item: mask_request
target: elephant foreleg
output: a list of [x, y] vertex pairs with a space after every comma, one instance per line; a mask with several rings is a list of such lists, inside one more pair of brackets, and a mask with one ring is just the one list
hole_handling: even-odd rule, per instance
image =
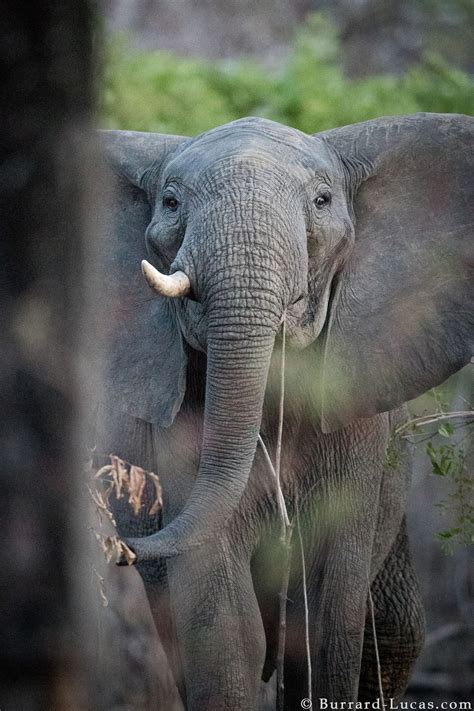
[[265, 643], [262, 621], [253, 588], [248, 558], [236, 554], [234, 545], [223, 535], [212, 542], [195, 549], [190, 553], [168, 560], [167, 565], [172, 605], [185, 680], [187, 705], [189, 709], [238, 711], [256, 708], [265, 653]]
[[[361, 467], [366, 477], [324, 486], [301, 518], [307, 574], [307, 589], [310, 625], [309, 642], [312, 667], [312, 686], [313, 708], [319, 708], [319, 698], [337, 702], [356, 702], [357, 696], [365, 624], [369, 576], [377, 517], [381, 474], [381, 468], [370, 471]], [[299, 542], [293, 538], [293, 583], [289, 590], [287, 637], [285, 664], [285, 684], [288, 709], [297, 707], [303, 698], [308, 697], [307, 662]]]
[[[328, 550], [315, 558], [308, 573], [307, 584], [309, 615], [309, 639], [312, 670], [312, 690], [313, 708], [319, 708], [319, 699], [341, 702], [356, 701], [361, 661], [368, 586], [367, 570], [370, 563], [370, 541], [367, 539], [367, 556], [357, 553], [356, 546], [352, 552], [350, 542], [338, 537]], [[296, 708], [304, 697], [309, 697], [302, 586], [300, 584], [289, 592], [287, 620], [288, 629], [285, 662], [285, 701], [288, 709]], [[295, 559], [299, 556], [299, 550], [294, 550]]]
[[166, 562], [162, 560], [155, 564], [143, 564], [139, 566], [156, 629], [168, 661], [172, 675], [182, 700], [186, 702], [184, 681], [176, 634], [175, 622], [172, 612], [166, 569]]
[[[375, 617], [376, 636], [380, 658], [381, 676], [385, 699], [394, 698], [397, 705], [407, 688], [411, 671], [423, 645], [425, 625], [423, 608], [415, 574], [413, 570], [409, 552], [405, 520], [403, 520], [400, 531], [388, 556], [371, 586]], [[362, 666], [359, 690], [359, 701], [375, 701], [380, 695], [372, 622], [369, 606], [364, 642]]]

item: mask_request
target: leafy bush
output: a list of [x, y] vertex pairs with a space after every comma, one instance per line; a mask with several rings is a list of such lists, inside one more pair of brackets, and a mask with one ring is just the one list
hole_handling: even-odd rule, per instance
[[[436, 504], [442, 512], [448, 515], [451, 525], [437, 533], [437, 537], [446, 553], [452, 553], [457, 545], [470, 545], [474, 543], [474, 479], [472, 475], [472, 463], [469, 458], [469, 445], [472, 439], [472, 428], [474, 424], [474, 409], [465, 397], [461, 397], [465, 409], [456, 411], [453, 407], [460, 394], [456, 390], [462, 382], [462, 378], [459, 374], [450, 379], [440, 388], [435, 388], [410, 403], [413, 418], [397, 427], [388, 448], [386, 464], [389, 469], [398, 470], [408, 452], [399, 446], [402, 439], [408, 442], [412, 451], [424, 452], [429, 461], [431, 471], [434, 475], [444, 478], [447, 495]], [[421, 415], [414, 415], [420, 408], [425, 412]]]
[[178, 57], [166, 52], [134, 53], [126, 49], [124, 41], [114, 40], [107, 50], [101, 100], [101, 123], [105, 127], [194, 135], [214, 126], [248, 115], [265, 116], [310, 133], [383, 115], [412, 113], [418, 111], [474, 113], [474, 84], [467, 74], [451, 67], [434, 55], [427, 56], [422, 64], [414, 67], [402, 76], [382, 75], [352, 82], [344, 76], [340, 60], [340, 43], [333, 25], [320, 15], [313, 15], [299, 32], [292, 47], [286, 64], [278, 70], [270, 71], [263, 66], [247, 60], [212, 62]]

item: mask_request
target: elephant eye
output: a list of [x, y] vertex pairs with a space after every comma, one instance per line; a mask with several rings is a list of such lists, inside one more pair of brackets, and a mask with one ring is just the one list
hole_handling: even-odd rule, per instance
[[176, 211], [178, 208], [180, 203], [179, 202], [177, 198], [173, 195], [165, 195], [163, 198], [163, 207], [171, 211]]
[[314, 199], [314, 202], [315, 206], [319, 209], [321, 209], [325, 207], [330, 204], [331, 200], [332, 197], [330, 192], [329, 191], [325, 191], [321, 193]]

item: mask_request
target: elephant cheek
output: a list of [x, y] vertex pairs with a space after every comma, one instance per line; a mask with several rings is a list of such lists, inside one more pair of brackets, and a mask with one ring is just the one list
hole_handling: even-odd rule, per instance
[[189, 299], [183, 299], [175, 302], [176, 306], [176, 313], [182, 334], [189, 345], [196, 350], [207, 353], [208, 318], [202, 304]]

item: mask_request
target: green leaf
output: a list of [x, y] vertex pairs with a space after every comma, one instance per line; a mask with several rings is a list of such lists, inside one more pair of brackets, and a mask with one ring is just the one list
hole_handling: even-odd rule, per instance
[[437, 537], [444, 540], [451, 539], [453, 536], [454, 535], [452, 530], [446, 530], [437, 533]]
[[446, 473], [437, 462], [433, 461], [432, 462], [432, 469], [433, 473], [439, 476], [445, 476]]
[[445, 423], [438, 428], [438, 434], [439, 434], [444, 437], [448, 438], [454, 433], [454, 429], [452, 425], [449, 423]]

